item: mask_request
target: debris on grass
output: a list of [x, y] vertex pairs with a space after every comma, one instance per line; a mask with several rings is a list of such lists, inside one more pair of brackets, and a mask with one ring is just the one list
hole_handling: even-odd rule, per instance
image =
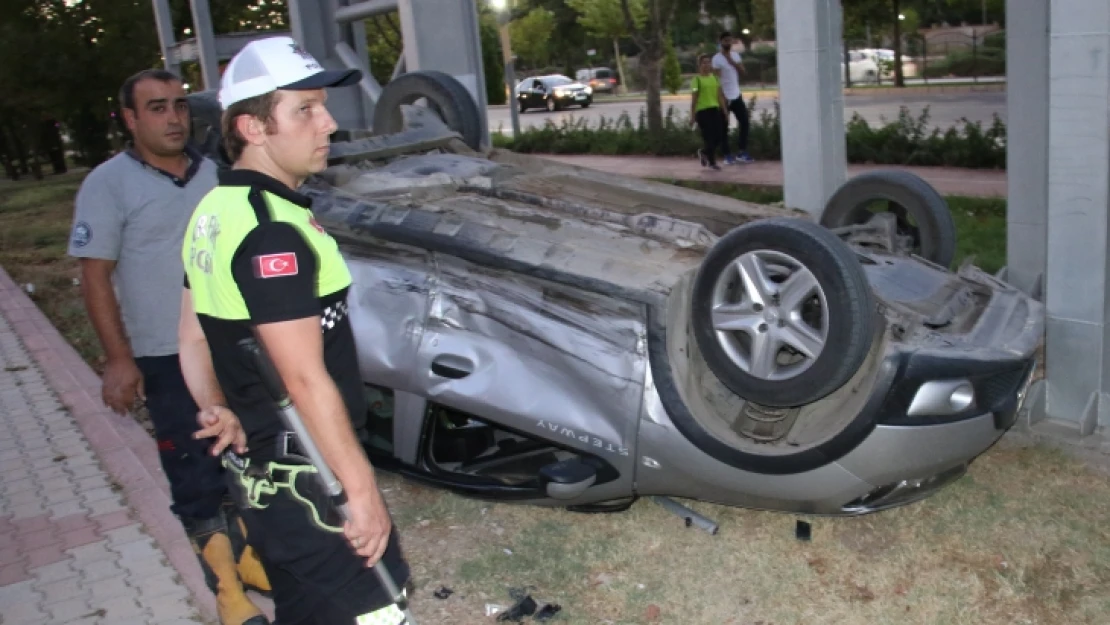
[[811, 541], [811, 525], [808, 521], [797, 520], [795, 534], [797, 539], [803, 541]]
[[454, 593], [453, 590], [445, 586], [442, 586], [433, 593], [436, 598], [441, 600], [446, 599]]
[[537, 604], [533, 598], [529, 595], [525, 595], [517, 601], [512, 607], [498, 615], [497, 622], [507, 621], [516, 622], [523, 622], [524, 617], [533, 615], [537, 609]]

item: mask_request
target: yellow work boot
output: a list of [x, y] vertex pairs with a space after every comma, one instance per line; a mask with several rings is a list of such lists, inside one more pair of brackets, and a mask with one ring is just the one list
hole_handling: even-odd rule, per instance
[[[237, 570], [240, 580], [247, 589], [257, 592], [265, 596], [269, 596], [272, 590], [269, 580], [261, 561], [253, 547], [246, 542], [247, 531], [242, 518], [237, 516], [228, 520], [231, 525], [229, 533], [233, 544], [233, 551], [238, 559]], [[241, 537], [241, 541], [236, 539]]]
[[222, 518], [218, 518], [211, 521], [202, 521], [189, 535], [190, 541], [197, 555], [205, 574], [207, 583], [215, 595], [221, 625], [270, 625], [270, 622], [259, 608], [246, 596], [244, 588], [239, 576], [231, 542]]

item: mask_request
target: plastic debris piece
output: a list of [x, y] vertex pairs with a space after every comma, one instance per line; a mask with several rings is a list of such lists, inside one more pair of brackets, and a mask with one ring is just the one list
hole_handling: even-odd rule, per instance
[[442, 585], [439, 589], [434, 592], [434, 596], [438, 599], [447, 599], [455, 591]]
[[809, 522], [798, 520], [796, 524], [796, 539], [803, 541], [811, 541], [811, 526]]
[[561, 610], [561, 606], [558, 604], [546, 604], [534, 615], [534, 620], [538, 622], [543, 622], [552, 618]]
[[497, 604], [489, 604], [487, 603], [485, 607], [486, 611], [486, 616], [492, 616], [499, 613], [503, 612], [505, 607]]

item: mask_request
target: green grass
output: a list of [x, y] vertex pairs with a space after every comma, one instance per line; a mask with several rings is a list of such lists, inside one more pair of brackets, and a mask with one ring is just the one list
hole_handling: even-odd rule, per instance
[[[957, 228], [957, 251], [953, 266], [957, 267], [969, 257], [977, 266], [990, 273], [996, 273], [1006, 264], [1006, 200], [999, 198], [984, 198], [960, 196], [945, 196]], [[745, 201], [762, 204], [772, 204], [783, 201], [783, 189], [777, 186], [749, 185], [695, 181], [685, 181], [665, 179], [664, 182], [726, 196]]]
[[[378, 474], [414, 574], [413, 612], [421, 623], [492, 623], [486, 605], [511, 606], [510, 589], [527, 588], [538, 604], [557, 603], [563, 608], [552, 623], [791, 625], [811, 624], [864, 625], [1096, 625], [1110, 622], [1110, 477], [1063, 453], [1006, 439], [973, 463], [967, 476], [924, 502], [860, 518], [813, 518], [813, 540], [801, 543], [792, 535], [796, 516], [683, 501], [721, 524], [716, 536], [691, 528], [650, 500], [641, 500], [625, 513], [586, 515], [561, 510], [476, 501], [416, 484], [384, 472]], [[63, 253], [72, 213], [72, 197], [83, 174], [75, 173], [38, 182], [0, 183], [0, 263], [20, 283], [35, 282], [35, 302], [92, 363], [97, 351], [74, 284], [76, 264]], [[1003, 261], [1005, 201], [948, 197], [959, 230], [961, 258], [975, 250], [984, 268], [994, 268]], [[682, 183], [750, 201], [772, 203], [781, 199], [780, 188]], [[431, 593], [443, 585], [455, 591], [447, 600], [435, 599]]]
[[0, 182], [0, 263], [17, 284], [35, 286], [31, 297], [63, 335], [95, 370], [99, 370], [102, 351], [86, 315], [78, 283], [79, 271], [76, 261], [65, 255], [72, 221], [74, 196], [87, 171], [72, 170], [63, 175], [49, 175], [40, 181]]

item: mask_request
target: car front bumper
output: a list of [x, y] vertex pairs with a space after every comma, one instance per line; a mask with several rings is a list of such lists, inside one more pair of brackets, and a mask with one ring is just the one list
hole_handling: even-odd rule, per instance
[[[979, 363], [969, 360], [961, 370], [958, 360], [922, 361], [903, 357], [900, 365], [891, 364], [891, 380], [872, 398], [879, 407], [873, 417], [873, 424], [852, 448], [801, 470], [755, 471], [739, 467], [709, 453], [686, 437], [663, 405], [654, 380], [649, 380], [645, 414], [639, 434], [637, 492], [642, 495], [669, 494], [734, 506], [818, 515], [851, 516], [884, 510], [924, 499], [962, 476], [973, 460], [994, 445], [1017, 419], [1033, 372], [1033, 359], [1003, 363]], [[984, 395], [976, 408], [944, 417], [907, 415], [904, 408], [912, 402], [922, 383], [940, 370], [948, 375], [970, 375], [976, 389], [993, 395]]]

